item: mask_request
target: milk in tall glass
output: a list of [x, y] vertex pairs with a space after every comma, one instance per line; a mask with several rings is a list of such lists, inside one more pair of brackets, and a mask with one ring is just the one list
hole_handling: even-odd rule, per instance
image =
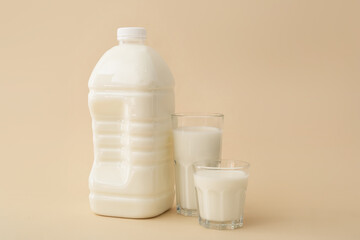
[[173, 115], [173, 128], [174, 150], [175, 167], [177, 212], [186, 216], [197, 216], [197, 209], [192, 164], [196, 161], [212, 161], [220, 159], [221, 155], [222, 131], [221, 127], [222, 121], [222, 115], [204, 116], [190, 115]]

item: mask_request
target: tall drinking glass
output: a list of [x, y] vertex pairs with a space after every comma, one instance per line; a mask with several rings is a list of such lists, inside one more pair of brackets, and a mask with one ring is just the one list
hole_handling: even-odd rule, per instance
[[197, 216], [197, 207], [194, 183], [193, 174], [193, 169], [192, 164], [197, 161], [203, 161], [207, 162], [219, 160], [221, 157], [222, 133], [223, 120], [224, 116], [221, 114], [173, 114], [172, 119], [174, 147], [175, 172], [176, 184], [176, 201], [177, 213], [187, 216]]

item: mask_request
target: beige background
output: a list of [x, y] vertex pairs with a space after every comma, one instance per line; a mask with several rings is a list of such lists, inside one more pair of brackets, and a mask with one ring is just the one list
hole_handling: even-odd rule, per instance
[[[359, 1], [189, 1], [89, 1], [24, 1], [2, 1], [0, 9], [0, 137], [0, 239], [190, 239], [195, 236], [200, 239], [360, 239], [360, 123], [360, 60]], [[87, 83], [91, 70], [104, 52], [116, 43], [116, 29], [121, 26], [145, 26], [148, 31], [148, 44], [156, 49], [168, 63], [176, 79], [176, 111], [221, 112], [225, 114], [223, 157], [248, 160], [252, 165], [246, 207], [245, 226], [237, 231], [217, 231], [204, 229], [197, 224], [197, 219], [177, 216], [174, 209], [156, 218], [144, 220], [134, 220], [96, 216], [89, 211], [87, 179], [93, 161], [91, 123], [87, 105]]]

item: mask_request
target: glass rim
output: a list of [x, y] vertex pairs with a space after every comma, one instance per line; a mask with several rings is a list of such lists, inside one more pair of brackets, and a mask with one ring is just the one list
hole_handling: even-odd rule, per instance
[[[222, 159], [224, 160], [208, 161], [197, 161], [192, 164], [194, 168], [208, 170], [245, 170], [249, 169], [250, 165], [250, 163], [244, 161], [238, 160]], [[242, 166], [228, 167], [221, 167], [207, 166], [208, 164], [215, 163], [220, 163], [223, 162], [231, 162], [238, 163], [242, 164]]]
[[173, 113], [172, 112], [171, 117], [205, 117], [215, 117], [224, 118], [224, 114], [220, 113], [206, 113], [188, 112], [181, 112], [179, 113]]

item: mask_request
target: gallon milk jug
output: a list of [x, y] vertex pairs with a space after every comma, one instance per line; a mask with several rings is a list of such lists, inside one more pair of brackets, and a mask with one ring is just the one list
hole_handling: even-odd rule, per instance
[[88, 101], [92, 122], [94, 153], [94, 160], [89, 179], [90, 194], [89, 198], [92, 211], [101, 215], [134, 218], [146, 218], [156, 216], [172, 207], [174, 195], [174, 185], [171, 132], [171, 115], [174, 111], [174, 94], [173, 89], [174, 83], [172, 75], [168, 67], [161, 57], [151, 48], [145, 45], [146, 33], [145, 28], [119, 28], [117, 34], [119, 44], [106, 52], [101, 58], [95, 67], [89, 79], [89, 90]]

